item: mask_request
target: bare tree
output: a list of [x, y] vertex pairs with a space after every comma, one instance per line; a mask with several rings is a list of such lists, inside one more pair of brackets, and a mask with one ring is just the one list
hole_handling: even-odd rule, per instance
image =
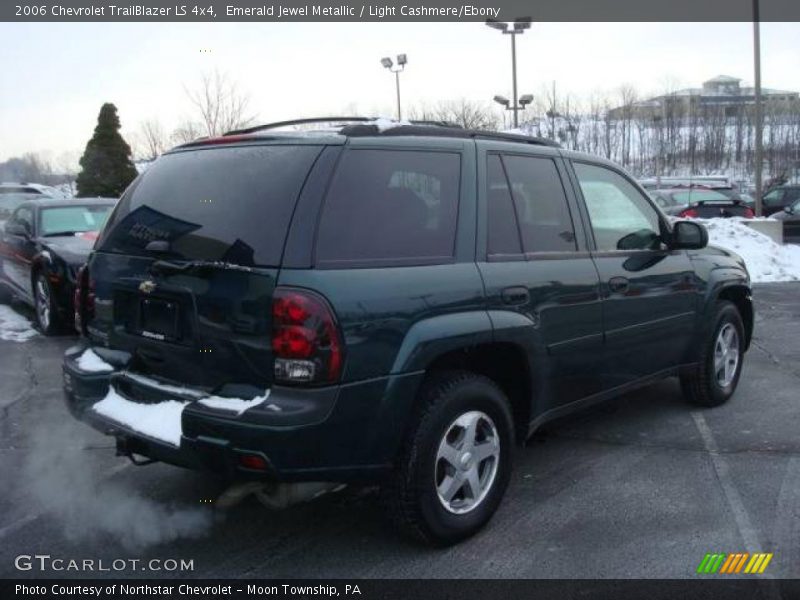
[[416, 107], [411, 110], [410, 115], [412, 120], [444, 121], [456, 124], [468, 129], [497, 129], [500, 124], [500, 120], [493, 109], [487, 104], [461, 98], [457, 100], [443, 101], [432, 107]]
[[161, 123], [157, 118], [151, 118], [143, 121], [139, 125], [139, 135], [140, 157], [146, 160], [153, 160], [167, 150], [169, 145], [169, 137]]
[[172, 142], [178, 144], [187, 143], [195, 140], [203, 136], [203, 126], [196, 122], [189, 120], [184, 120], [174, 129], [171, 135]]
[[218, 136], [228, 131], [248, 126], [254, 121], [254, 117], [249, 113], [249, 95], [240, 91], [237, 85], [224, 73], [216, 70], [212, 73], [204, 73], [196, 89], [185, 88], [186, 95], [198, 113], [206, 135], [211, 136]]

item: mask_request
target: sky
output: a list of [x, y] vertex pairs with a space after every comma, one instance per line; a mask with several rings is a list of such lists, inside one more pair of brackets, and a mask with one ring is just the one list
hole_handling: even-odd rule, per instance
[[[479, 23], [162, 23], [1, 23], [0, 28], [0, 64], [4, 86], [0, 98], [0, 160], [34, 151], [56, 163], [76, 162], [93, 130], [101, 104], [112, 101], [119, 109], [123, 134], [133, 139], [143, 120], [158, 119], [168, 130], [194, 115], [185, 91], [197, 86], [202, 74], [220, 70], [250, 96], [250, 112], [261, 122], [334, 114], [394, 115], [395, 79], [380, 65], [380, 58], [406, 52], [409, 62], [400, 79], [403, 107], [463, 98], [487, 102], [496, 94], [511, 97], [510, 38]], [[642, 95], [656, 94], [670, 87], [694, 87], [721, 73], [753, 82], [751, 23], [536, 23], [518, 39], [518, 93], [540, 95], [555, 80], [559, 94], [585, 98], [594, 93], [614, 94], [622, 85], [634, 85]], [[772, 88], [800, 90], [800, 23], [764, 23], [762, 27], [762, 85]]]

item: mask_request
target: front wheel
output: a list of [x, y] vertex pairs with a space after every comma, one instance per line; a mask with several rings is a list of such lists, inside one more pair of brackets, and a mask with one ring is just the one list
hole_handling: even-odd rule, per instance
[[692, 370], [681, 375], [681, 384], [684, 395], [693, 404], [708, 407], [718, 406], [726, 402], [736, 390], [742, 369], [745, 344], [744, 329], [740, 313], [735, 305], [728, 301], [720, 301], [717, 305], [716, 311], [700, 354], [698, 363]]
[[34, 278], [34, 298], [36, 322], [41, 332], [46, 335], [54, 335], [58, 330], [60, 325], [52, 289], [46, 275], [42, 272], [38, 272]]
[[438, 545], [452, 544], [473, 535], [487, 523], [499, 506], [510, 478], [513, 437], [513, 424], [508, 400], [500, 388], [488, 378], [466, 372], [450, 372], [435, 377], [422, 387], [420, 411], [404, 445], [396, 471], [382, 489], [382, 495], [393, 521], [404, 532], [419, 540]]

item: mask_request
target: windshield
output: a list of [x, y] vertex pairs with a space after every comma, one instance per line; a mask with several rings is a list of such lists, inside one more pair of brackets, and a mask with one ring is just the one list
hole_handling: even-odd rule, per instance
[[89, 231], [99, 231], [105, 223], [112, 208], [112, 205], [90, 205], [88, 206], [66, 206], [41, 209], [40, 225], [41, 236], [69, 235]]
[[153, 257], [151, 242], [162, 242], [163, 249], [158, 250], [158, 258], [230, 262], [244, 266], [275, 266], [279, 264], [295, 202], [314, 161], [321, 151], [321, 147], [308, 145], [260, 145], [242, 147], [230, 146], [177, 152], [163, 156], [153, 163], [121, 200], [98, 245], [100, 251]]
[[689, 191], [673, 193], [673, 197], [679, 204], [689, 204], [690, 202], [707, 201], [724, 201], [729, 199], [723, 194], [712, 190], [691, 190]]

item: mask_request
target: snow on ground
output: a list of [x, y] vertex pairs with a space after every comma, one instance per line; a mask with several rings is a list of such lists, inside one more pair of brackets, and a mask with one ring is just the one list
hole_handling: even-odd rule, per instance
[[774, 242], [767, 236], [744, 225], [741, 219], [732, 218], [713, 219], [701, 220], [708, 230], [709, 236], [709, 244], [731, 250], [743, 258], [754, 283], [768, 282], [795, 281], [800, 280], [800, 246], [789, 244], [781, 245]]
[[33, 329], [30, 321], [6, 305], [0, 305], [0, 339], [5, 341], [24, 342], [37, 335], [37, 331]]
[[181, 414], [187, 402], [182, 402], [171, 400], [153, 404], [144, 404], [131, 401], [121, 396], [110, 386], [108, 392], [104, 398], [92, 406], [95, 412], [150, 437], [167, 443], [179, 447], [182, 432], [181, 421]]
[[78, 368], [82, 371], [90, 373], [112, 372], [114, 368], [97, 355], [92, 349], [86, 349], [78, 359]]

